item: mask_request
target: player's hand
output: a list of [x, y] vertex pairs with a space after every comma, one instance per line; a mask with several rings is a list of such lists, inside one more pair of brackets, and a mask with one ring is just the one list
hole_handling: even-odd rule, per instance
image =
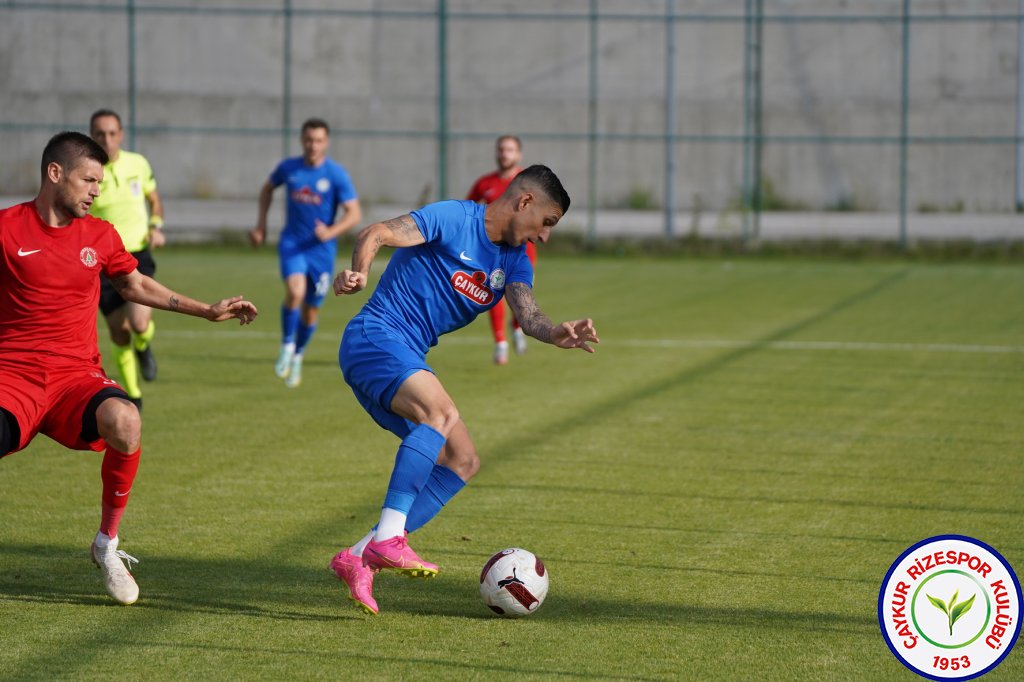
[[553, 328], [551, 338], [552, 343], [558, 347], [568, 349], [579, 348], [591, 353], [596, 352], [589, 344], [594, 343], [600, 343], [598, 336], [591, 319], [585, 319], [560, 323]]
[[255, 305], [248, 301], [244, 300], [242, 296], [237, 296], [225, 299], [211, 306], [207, 316], [210, 321], [218, 322], [234, 318], [238, 319], [241, 325], [249, 324], [256, 318], [258, 311]]
[[353, 294], [365, 289], [367, 282], [367, 275], [364, 273], [346, 269], [337, 275], [333, 284], [335, 295]]
[[264, 228], [257, 227], [249, 232], [250, 243], [255, 247], [259, 247], [264, 243], [266, 236], [266, 229]]
[[154, 229], [149, 232], [149, 246], [152, 248], [158, 248], [163, 247], [166, 243], [166, 239], [161, 229]]
[[318, 219], [315, 222], [314, 234], [320, 242], [325, 242], [330, 241], [333, 237], [330, 232], [330, 227]]

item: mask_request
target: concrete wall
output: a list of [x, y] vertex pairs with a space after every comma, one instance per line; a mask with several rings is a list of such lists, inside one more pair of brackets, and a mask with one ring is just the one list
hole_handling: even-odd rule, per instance
[[[298, 153], [297, 132], [283, 136], [285, 62], [284, 17], [280, 0], [199, 2], [136, 0], [136, 149], [151, 158], [163, 193], [171, 197], [252, 198], [288, 143], [288, 153]], [[290, 99], [286, 102], [293, 129], [307, 116], [323, 116], [335, 127], [332, 154], [349, 168], [365, 201], [409, 206], [437, 193], [437, 45], [436, 0], [358, 0], [339, 2], [293, 1]], [[559, 171], [579, 208], [588, 205], [589, 25], [585, 19], [543, 19], [538, 13], [585, 14], [589, 0], [449, 0], [448, 57], [449, 196], [460, 196], [492, 163], [492, 137], [505, 131], [522, 134], [527, 162], [545, 162]], [[900, 23], [863, 21], [864, 16], [899, 14], [899, 4], [888, 0], [765, 0], [766, 13], [771, 16], [847, 14], [850, 21], [766, 22], [764, 30], [764, 132], [784, 136], [897, 136], [900, 122]], [[66, 127], [85, 129], [90, 112], [102, 106], [128, 113], [128, 32], [123, 0], [109, 0], [87, 10], [80, 1], [59, 9], [33, 9], [28, 2], [0, 10], [0, 195], [35, 191], [41, 148], [50, 134]], [[677, 116], [674, 132], [706, 139], [678, 143], [676, 195], [682, 209], [697, 201], [705, 209], [726, 207], [738, 197], [742, 174], [742, 146], [725, 138], [743, 134], [743, 23], [723, 19], [742, 15], [743, 0], [676, 0], [676, 11], [692, 17], [675, 28]], [[1013, 136], [1016, 122], [1017, 24], [1012, 21], [928, 21], [912, 24], [910, 134], [920, 136]], [[599, 22], [598, 130], [616, 137], [597, 144], [598, 203], [609, 208], [648, 196], [655, 205], [663, 201], [666, 146], [656, 137], [664, 132], [666, 29], [664, 21], [611, 19]], [[765, 174], [782, 200], [815, 208], [846, 205], [867, 210], [893, 210], [899, 198], [899, 154], [897, 144], [770, 142], [764, 149]], [[989, 211], [1013, 209], [1016, 153], [1013, 145], [959, 142], [915, 144], [910, 150], [909, 206]], [[1017, 0], [914, 0], [914, 13], [933, 16], [1014, 14]], [[602, 13], [658, 16], [664, 12], [664, 0], [600, 0]], [[311, 13], [323, 8], [379, 11], [359, 16]], [[466, 18], [465, 12], [507, 12], [501, 19]], [[422, 15], [393, 16], [394, 10], [416, 10]]]

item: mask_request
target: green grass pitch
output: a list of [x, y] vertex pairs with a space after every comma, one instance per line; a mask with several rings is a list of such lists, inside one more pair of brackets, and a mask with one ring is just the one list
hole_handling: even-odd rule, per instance
[[[158, 254], [159, 277], [171, 287], [206, 300], [243, 292], [260, 306], [262, 316], [249, 328], [157, 313], [158, 382], [145, 386], [144, 457], [122, 529], [123, 549], [139, 557], [140, 602], [126, 609], [110, 602], [87, 555], [99, 514], [99, 455], [65, 451], [44, 437], [0, 463], [0, 677], [7, 679], [243, 679], [916, 680], [889, 652], [876, 625], [876, 599], [886, 569], [905, 548], [929, 535], [960, 533], [982, 539], [1024, 572], [1024, 270], [1016, 266], [756, 260], [617, 259], [541, 255], [536, 294], [542, 308], [557, 320], [593, 316], [603, 341], [596, 356], [533, 345], [503, 369], [492, 365], [486, 320], [444, 338], [428, 359], [458, 404], [483, 457], [482, 472], [435, 521], [413, 536], [416, 549], [443, 568], [437, 580], [417, 581], [385, 575], [377, 578], [378, 618], [358, 613], [326, 565], [334, 552], [361, 537], [377, 517], [397, 442], [362, 413], [342, 379], [335, 360], [341, 329], [367, 296], [327, 300], [299, 390], [287, 390], [271, 371], [278, 343], [280, 286], [272, 250], [174, 248]], [[492, 552], [515, 544], [539, 554], [551, 571], [551, 593], [538, 613], [521, 621], [496, 618], [478, 601], [479, 567]], [[1024, 656], [1016, 649], [987, 679], [1024, 679]]]

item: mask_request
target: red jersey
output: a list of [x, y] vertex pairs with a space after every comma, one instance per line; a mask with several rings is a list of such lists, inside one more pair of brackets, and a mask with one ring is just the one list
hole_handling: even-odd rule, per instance
[[111, 224], [92, 216], [75, 219], [67, 227], [53, 227], [45, 224], [32, 201], [0, 210], [0, 355], [27, 354], [45, 363], [44, 354], [99, 364], [96, 321], [100, 286], [100, 271], [111, 278], [127, 275], [137, 268], [137, 260], [125, 250], [121, 239]]
[[[502, 178], [496, 170], [477, 179], [470, 191], [467, 200], [489, 204], [499, 197], [507, 188], [515, 176], [507, 178]], [[517, 169], [516, 174], [521, 170]]]

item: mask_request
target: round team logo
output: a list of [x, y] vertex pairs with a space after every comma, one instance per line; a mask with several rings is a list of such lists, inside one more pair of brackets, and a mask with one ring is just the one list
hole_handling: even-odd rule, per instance
[[96, 265], [98, 261], [96, 251], [90, 247], [84, 247], [80, 252], [80, 259], [83, 264], [90, 268]]
[[967, 680], [983, 675], [999, 664], [1014, 646], [1020, 632], [1021, 587], [1016, 575], [1006, 560], [989, 545], [967, 536], [943, 535], [924, 540], [907, 549], [890, 567], [879, 592], [878, 617], [883, 636], [892, 653], [910, 670], [931, 680]]
[[316, 188], [319, 192], [324, 193], [328, 192], [331, 186], [329, 179], [325, 178], [319, 178], [316, 183]]
[[506, 277], [503, 269], [499, 268], [490, 273], [490, 288], [495, 290], [504, 288]]

